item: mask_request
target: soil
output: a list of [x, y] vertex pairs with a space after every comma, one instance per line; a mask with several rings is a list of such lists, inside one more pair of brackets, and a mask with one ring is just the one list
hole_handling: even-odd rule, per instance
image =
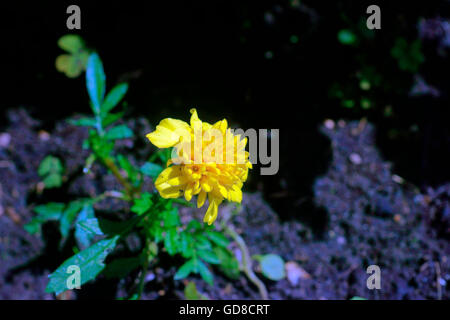
[[[294, 263], [301, 272], [299, 282], [286, 279], [276, 282], [262, 278], [255, 262], [253, 267], [266, 285], [271, 299], [349, 299], [356, 296], [372, 299], [449, 299], [446, 283], [450, 280], [449, 242], [450, 228], [450, 184], [421, 190], [400, 176], [393, 174], [391, 165], [382, 159], [375, 145], [375, 128], [364, 120], [348, 122], [327, 120], [320, 130], [330, 141], [331, 162], [326, 173], [317, 177], [311, 187], [313, 193], [309, 211], [298, 212], [298, 216], [281, 219], [261, 193], [246, 193], [238, 214], [230, 221], [247, 243], [251, 254], [277, 253], [286, 261]], [[81, 173], [87, 153], [81, 150], [82, 141], [87, 137], [86, 129], [72, 126], [63, 121], [59, 122], [52, 128], [45, 127], [26, 113], [23, 109], [9, 111], [9, 125], [1, 130], [0, 151], [0, 299], [55, 299], [53, 295], [44, 292], [48, 275], [71, 253], [70, 243], [62, 248], [58, 246], [59, 240], [56, 226], [51, 223], [44, 225], [42, 237], [29, 235], [22, 227], [33, 217], [32, 209], [34, 205], [51, 201], [63, 201], [98, 194], [103, 191], [118, 188], [112, 176], [96, 165], [87, 176]], [[149, 269], [143, 299], [183, 299], [183, 282], [172, 280], [178, 261], [163, 254], [159, 266]], [[260, 299], [257, 289], [243, 276], [236, 280], [230, 280], [216, 270], [214, 287], [195, 277], [187, 279], [195, 282], [199, 291], [212, 299]], [[133, 285], [131, 276], [120, 280], [109, 280], [101, 277], [94, 283], [86, 284], [81, 291], [61, 297], [66, 299], [107, 298], [113, 299], [123, 296], [126, 289]], [[63, 160], [66, 170], [63, 188], [39, 191], [39, 177], [36, 172], [40, 162], [49, 153]], [[133, 155], [134, 161], [143, 162], [154, 149], [141, 138], [134, 140], [124, 140], [120, 145], [122, 152]], [[381, 290], [369, 290], [366, 285], [368, 275], [365, 271], [369, 265], [378, 265], [381, 269]], [[139, 137], [150, 131], [150, 127], [144, 119], [127, 122]], [[127, 208], [118, 202], [104, 201], [96, 208], [100, 213]], [[222, 207], [219, 216], [234, 208], [229, 205]], [[139, 242], [131, 237], [129, 241], [139, 250]], [[200, 214], [190, 209], [184, 209], [183, 214]], [[151, 188], [151, 181], [146, 181], [147, 188]]]

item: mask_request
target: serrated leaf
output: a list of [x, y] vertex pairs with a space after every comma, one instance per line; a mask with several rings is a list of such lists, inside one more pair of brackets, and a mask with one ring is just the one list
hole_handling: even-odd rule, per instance
[[190, 259], [182, 265], [175, 275], [174, 278], [174, 280], [180, 280], [186, 278], [191, 272], [195, 272], [195, 263], [194, 259]]
[[261, 257], [260, 262], [261, 266], [261, 270], [264, 276], [269, 279], [276, 281], [278, 281], [286, 277], [284, 263], [283, 259], [279, 256], [275, 254], [269, 254]]
[[107, 131], [106, 136], [105, 134], [106, 139], [111, 140], [122, 139], [129, 138], [133, 136], [133, 132], [126, 125], [122, 124], [112, 128]]
[[95, 279], [98, 274], [103, 270], [105, 266], [104, 261], [106, 257], [114, 248], [119, 237], [118, 235], [110, 239], [101, 240], [90, 247], [78, 253], [67, 260], [49, 276], [50, 280], [46, 288], [46, 292], [50, 293], [54, 293], [57, 295], [64, 291], [68, 290], [67, 284], [67, 280], [70, 274], [66, 273], [69, 266], [75, 265], [80, 268], [81, 284], [82, 285], [91, 280]]
[[101, 107], [101, 112], [104, 114], [108, 113], [111, 110], [120, 102], [126, 93], [128, 89], [128, 84], [126, 83], [122, 83], [117, 85], [107, 94], [107, 95]]
[[163, 167], [157, 164], [149, 162], [146, 162], [145, 164], [141, 166], [140, 170], [142, 174], [149, 176], [153, 178], [156, 178], [164, 169]]
[[141, 198], [137, 199], [134, 200], [134, 203], [132, 207], [131, 206], [131, 211], [140, 215], [144, 214], [146, 212], [152, 207], [152, 203], [151, 196], [149, 193], [146, 192], [141, 195]]
[[200, 275], [204, 281], [211, 285], [213, 285], [213, 275], [209, 269], [202, 261], [198, 261], [198, 268]]
[[86, 75], [86, 83], [89, 96], [93, 106], [93, 110], [95, 114], [99, 114], [101, 106], [105, 93], [105, 83], [106, 79], [102, 63], [97, 53], [94, 53], [89, 56], [87, 64]]

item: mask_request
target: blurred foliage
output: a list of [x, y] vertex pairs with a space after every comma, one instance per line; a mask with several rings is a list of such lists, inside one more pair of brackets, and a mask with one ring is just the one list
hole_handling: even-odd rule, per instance
[[398, 66], [401, 70], [410, 72], [415, 73], [418, 71], [419, 67], [425, 60], [425, 58], [421, 51], [421, 43], [420, 39], [415, 39], [412, 43], [408, 43], [405, 38], [397, 38], [394, 46], [391, 51], [391, 55], [397, 60]]
[[60, 187], [62, 184], [62, 175], [64, 171], [63, 165], [59, 159], [50, 155], [42, 160], [38, 169], [38, 173], [41, 178], [43, 178], [43, 182], [46, 188], [51, 188]]
[[58, 40], [58, 46], [62, 49], [69, 53], [67, 54], [63, 54], [57, 57], [55, 62], [56, 68], [59, 72], [63, 72], [67, 77], [72, 78], [76, 78], [86, 69], [87, 61], [89, 57], [90, 51], [86, 48], [83, 40], [80, 36], [73, 34], [69, 34], [65, 35]]

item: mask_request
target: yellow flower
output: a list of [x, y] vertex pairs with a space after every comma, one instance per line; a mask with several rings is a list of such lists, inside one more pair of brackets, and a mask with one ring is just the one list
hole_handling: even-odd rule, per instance
[[145, 136], [156, 146], [160, 148], [174, 147], [171, 159], [167, 162], [167, 167], [158, 177], [154, 183], [162, 198], [177, 198], [183, 195], [188, 202], [194, 195], [198, 195], [197, 200], [198, 208], [202, 207], [208, 195], [209, 205], [203, 220], [211, 225], [217, 217], [218, 207], [224, 199], [240, 203], [242, 199], [242, 187], [248, 176], [248, 170], [252, 165], [248, 158], [250, 154], [244, 150], [248, 139], [241, 139], [241, 135], [233, 133], [231, 129], [227, 128], [227, 120], [221, 120], [212, 125], [199, 119], [195, 109], [191, 109], [190, 125], [183, 121], [170, 118], [163, 119], [156, 128], [157, 129]]

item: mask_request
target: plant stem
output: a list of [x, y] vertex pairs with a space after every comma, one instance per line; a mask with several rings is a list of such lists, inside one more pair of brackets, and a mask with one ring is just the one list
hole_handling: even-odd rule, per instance
[[142, 271], [140, 276], [140, 280], [138, 290], [138, 300], [140, 300], [144, 289], [146, 274], [147, 276], [147, 272], [149, 265], [149, 260], [150, 262], [149, 255], [149, 247], [151, 242], [150, 241], [150, 237], [147, 236], [146, 239], [145, 256], [145, 260], [143, 264]]
[[233, 239], [238, 245], [242, 253], [242, 260], [243, 268], [245, 273], [249, 279], [258, 289], [261, 296], [263, 300], [268, 300], [268, 293], [266, 288], [264, 284], [255, 274], [252, 269], [251, 263], [251, 259], [248, 248], [245, 242], [241, 236], [235, 231], [233, 227], [227, 224], [224, 224], [224, 229]]
[[129, 182], [124, 178], [120, 172], [119, 168], [117, 167], [112, 158], [106, 158], [104, 159], [103, 159], [106, 166], [113, 174], [119, 182], [125, 189], [127, 195], [131, 198], [133, 198], [134, 192], [133, 188]]

